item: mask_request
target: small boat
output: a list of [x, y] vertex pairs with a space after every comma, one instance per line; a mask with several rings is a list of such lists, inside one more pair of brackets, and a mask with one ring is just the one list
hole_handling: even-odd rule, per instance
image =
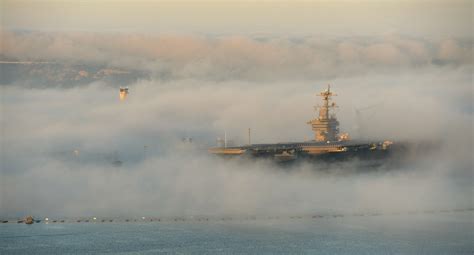
[[129, 93], [129, 88], [127, 87], [124, 88], [120, 87], [119, 92], [119, 97], [121, 101], [124, 101], [127, 97]]

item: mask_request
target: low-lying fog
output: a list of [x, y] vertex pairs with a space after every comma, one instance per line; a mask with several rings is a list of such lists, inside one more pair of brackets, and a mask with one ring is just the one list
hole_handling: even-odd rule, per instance
[[[100, 81], [87, 85], [66, 89], [44, 86], [40, 89], [22, 86], [21, 81], [2, 87], [1, 128], [0, 216], [50, 215], [70, 217], [93, 215], [171, 215], [288, 214], [321, 212], [398, 211], [473, 207], [472, 192], [473, 171], [472, 150], [473, 134], [472, 61], [460, 56], [461, 60], [453, 64], [437, 65], [427, 61], [398, 60], [396, 67], [385, 63], [397, 54], [390, 46], [379, 45], [374, 54], [385, 58], [376, 60], [359, 57], [359, 66], [343, 76], [337, 76], [337, 70], [331, 70], [331, 77], [318, 78], [311, 76], [300, 79], [255, 79], [234, 77], [229, 79], [193, 77], [204, 66], [186, 66], [189, 76], [170, 79], [141, 80], [129, 85], [130, 93], [126, 101], [118, 101], [118, 87]], [[226, 134], [236, 144], [247, 143], [247, 127], [252, 129], [252, 143], [299, 141], [311, 138], [312, 132], [306, 122], [316, 115], [313, 109], [320, 99], [314, 95], [327, 87], [328, 82], [338, 95], [334, 98], [339, 107], [336, 112], [341, 124], [340, 129], [355, 138], [400, 141], [439, 141], [442, 147], [434, 153], [420, 156], [420, 161], [399, 169], [342, 175], [338, 169], [328, 172], [318, 171], [318, 165], [305, 164], [283, 170], [265, 162], [245, 163], [219, 160], [206, 154], [206, 149]], [[254, 75], [258, 75], [258, 68], [271, 69], [266, 62], [242, 58], [232, 54], [235, 65], [227, 68], [230, 75], [248, 62], [256, 61]], [[328, 68], [323, 55], [320, 59], [321, 67]], [[291, 56], [291, 47], [283, 45], [287, 55]], [[192, 144], [180, 141], [184, 137], [193, 139]], [[423, 58], [429, 59], [429, 51], [423, 53]], [[216, 66], [216, 73], [226, 67]], [[124, 163], [120, 166], [113, 165], [118, 160]], [[351, 169], [350, 161], [343, 169]], [[275, 71], [282, 71], [283, 62]], [[342, 62], [341, 70], [349, 67]], [[466, 53], [473, 54], [468, 45]], [[361, 50], [358, 54], [372, 54]], [[233, 47], [251, 47], [246, 44]], [[276, 78], [286, 75], [278, 72]], [[298, 72], [292, 69], [290, 76]], [[264, 48], [271, 52], [279, 50]]]

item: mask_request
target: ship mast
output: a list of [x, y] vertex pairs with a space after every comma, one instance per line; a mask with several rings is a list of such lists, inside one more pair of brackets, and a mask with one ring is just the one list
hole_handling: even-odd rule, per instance
[[314, 132], [314, 140], [320, 142], [336, 141], [338, 140], [339, 128], [338, 130], [339, 123], [334, 115], [329, 115], [330, 109], [337, 107], [333, 101], [331, 104], [331, 97], [337, 94], [332, 93], [330, 89], [330, 84], [325, 91], [321, 92], [318, 96], [321, 96], [323, 100], [323, 106], [316, 106], [315, 109], [319, 109], [319, 117], [306, 123], [311, 125]]

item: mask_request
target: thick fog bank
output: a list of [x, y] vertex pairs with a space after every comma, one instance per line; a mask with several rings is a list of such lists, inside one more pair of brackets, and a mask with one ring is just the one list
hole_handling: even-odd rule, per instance
[[[291, 169], [282, 170], [264, 162], [244, 163], [218, 160], [205, 154], [207, 147], [215, 145], [215, 139], [226, 131], [229, 139], [237, 144], [246, 142], [247, 128], [252, 128], [252, 142], [302, 141], [311, 136], [310, 127], [304, 123], [315, 115], [312, 107], [316, 102], [315, 92], [324, 89], [326, 85], [299, 82], [255, 83], [242, 82], [206, 83], [190, 80], [168, 82], [150, 81], [131, 84], [129, 97], [120, 103], [116, 89], [99, 83], [70, 90], [3, 88], [1, 210], [4, 216], [31, 214], [66, 216], [101, 215], [207, 215], [242, 214], [283, 214], [319, 212], [390, 211], [467, 207], [472, 206], [472, 105], [468, 73], [462, 70], [443, 70], [443, 78], [434, 78], [433, 71], [399, 76], [375, 75], [356, 78], [328, 80], [339, 95], [336, 99], [340, 107], [337, 113], [341, 123], [341, 130], [363, 139], [389, 139], [395, 141], [440, 141], [442, 146], [434, 155], [424, 155], [420, 162], [390, 171], [374, 171], [369, 173], [341, 175], [341, 171], [351, 168], [350, 162], [342, 169], [320, 172], [317, 165], [303, 164]], [[377, 106], [357, 115], [354, 109], [371, 105]], [[445, 89], [448, 82], [456, 82], [456, 89]], [[184, 137], [193, 139], [192, 144], [180, 141]], [[121, 166], [113, 166], [117, 160], [124, 162]]]
[[[147, 78], [127, 83], [130, 92], [126, 100], [119, 101], [117, 84], [79, 69], [70, 72], [91, 78], [79, 85], [61, 76], [62, 69], [32, 69], [34, 74], [45, 78], [36, 88], [34, 79], [25, 81], [22, 76], [1, 87], [1, 131], [0, 216], [48, 215], [67, 216], [108, 215], [179, 215], [284, 214], [343, 211], [408, 211], [422, 209], [473, 207], [472, 194], [473, 166], [472, 157], [473, 127], [472, 42], [466, 39], [431, 40], [391, 36], [380, 38], [276, 38], [168, 36], [153, 37], [83, 34], [58, 34], [12, 33], [3, 31], [4, 46], [3, 56], [11, 62], [36, 61], [98, 65], [107, 62], [125, 72], [131, 68], [153, 73]], [[226, 133], [230, 145], [247, 143], [247, 130], [251, 127], [253, 144], [310, 140], [313, 134], [306, 122], [316, 116], [313, 106], [320, 102], [316, 95], [329, 84], [338, 95], [334, 99], [339, 107], [336, 111], [342, 132], [348, 132], [353, 139], [413, 142], [425, 141], [440, 144], [440, 148], [429, 155], [421, 155], [420, 160], [393, 171], [339, 174], [352, 166], [350, 161], [341, 169], [336, 165], [329, 171], [318, 171], [318, 165], [304, 164], [283, 170], [265, 162], [245, 163], [218, 160], [206, 154], [207, 147], [216, 145], [216, 139]], [[68, 89], [59, 89], [53, 83], [58, 76]], [[112, 75], [115, 71], [106, 70], [101, 75]], [[49, 63], [36, 63], [40, 67]]]
[[0, 30], [2, 42], [2, 51], [0, 55], [0, 64], [2, 68], [1, 84], [11, 84], [21, 80], [21, 86], [38, 88], [57, 86], [70, 87], [87, 84], [93, 81], [104, 79], [116, 84], [139, 79], [152, 79], [164, 81], [170, 81], [178, 79], [191, 79], [205, 81], [242, 81], [279, 82], [310, 81], [378, 74], [402, 74], [406, 72], [423, 72], [424, 68], [434, 67], [440, 70], [472, 65], [472, 39], [468, 36], [462, 38], [447, 36], [437, 38], [415, 37], [392, 33], [374, 36], [332, 36], [315, 34], [306, 36], [248, 35], [159, 34], [155, 35], [111, 33], [14, 31]]

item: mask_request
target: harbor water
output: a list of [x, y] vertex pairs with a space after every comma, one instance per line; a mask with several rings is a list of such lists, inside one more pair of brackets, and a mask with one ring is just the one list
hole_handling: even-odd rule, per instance
[[472, 210], [460, 212], [430, 213], [417, 213], [394, 215], [367, 215], [312, 218], [314, 217], [238, 219], [213, 219], [203, 222], [190, 220], [184, 221], [125, 222], [87, 223], [83, 222], [47, 223], [42, 222], [31, 225], [10, 223], [0, 225], [0, 254], [154, 254], [158, 253], [173, 254], [474, 254], [474, 214]]

